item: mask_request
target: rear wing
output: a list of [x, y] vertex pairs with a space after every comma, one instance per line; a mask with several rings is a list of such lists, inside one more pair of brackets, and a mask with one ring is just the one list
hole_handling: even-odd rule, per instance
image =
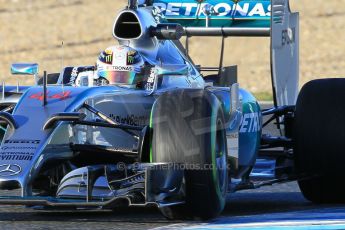
[[192, 36], [269, 36], [270, 21], [271, 15], [271, 0], [254, 0], [231, 1], [208, 0], [204, 1], [186, 0], [170, 1], [172, 0], [154, 0], [153, 5], [159, 8], [161, 12], [169, 22], [181, 24], [185, 29], [186, 34]]
[[271, 73], [274, 102], [276, 106], [289, 105], [295, 104], [298, 92], [299, 70], [299, 13], [291, 13], [289, 4], [289, 0], [173, 0], [147, 0], [145, 4], [154, 6], [160, 9], [160, 12], [169, 23], [177, 23], [183, 26], [184, 36], [190, 37], [195, 36], [214, 36], [229, 37], [233, 36], [252, 37], [269, 37], [271, 40]]

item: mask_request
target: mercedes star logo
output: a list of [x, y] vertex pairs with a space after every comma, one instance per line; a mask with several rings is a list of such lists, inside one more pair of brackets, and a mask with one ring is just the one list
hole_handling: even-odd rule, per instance
[[21, 171], [22, 170], [20, 166], [16, 164], [2, 164], [4, 165], [0, 165], [0, 176], [13, 176], [19, 174]]

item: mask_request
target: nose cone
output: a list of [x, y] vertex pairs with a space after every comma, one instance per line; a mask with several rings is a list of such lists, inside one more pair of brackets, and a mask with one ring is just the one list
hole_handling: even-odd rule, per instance
[[7, 163], [5, 164], [1, 164], [0, 167], [0, 189], [11, 190], [21, 188], [21, 181], [19, 177], [23, 170], [23, 169], [19, 164], [11, 163]]
[[48, 142], [50, 137], [54, 130], [43, 130], [43, 126], [50, 116], [59, 112], [64, 112], [67, 108], [81, 92], [81, 89], [73, 87], [65, 87], [64, 89], [60, 87], [48, 87], [47, 98], [48, 102], [46, 106], [42, 107], [42, 87], [32, 87], [22, 96], [15, 109], [12, 116], [17, 125], [16, 129], [9, 126], [7, 129], [0, 147], [0, 189], [12, 189], [21, 187], [25, 190], [30, 179], [39, 168], [39, 163], [45, 161], [42, 155]]

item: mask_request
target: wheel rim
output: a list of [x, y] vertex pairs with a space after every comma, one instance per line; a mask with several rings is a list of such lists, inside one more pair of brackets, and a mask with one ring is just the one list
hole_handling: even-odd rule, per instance
[[227, 182], [226, 184], [227, 176], [227, 162], [225, 138], [225, 130], [223, 129], [223, 125], [221, 120], [219, 119], [217, 120], [216, 141], [216, 148], [215, 146], [216, 153], [215, 155], [216, 159], [216, 163], [217, 179], [220, 191], [222, 194], [226, 193], [227, 187], [226, 189]]

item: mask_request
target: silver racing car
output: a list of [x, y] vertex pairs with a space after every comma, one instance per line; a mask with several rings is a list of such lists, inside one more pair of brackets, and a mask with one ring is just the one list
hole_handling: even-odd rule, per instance
[[[343, 201], [343, 190], [337, 185], [344, 176], [340, 169], [344, 157], [339, 155], [339, 146], [343, 146], [344, 131], [332, 134], [334, 129], [327, 128], [333, 114], [342, 120], [343, 110], [335, 107], [327, 92], [344, 95], [337, 87], [344, 85], [344, 81], [311, 82], [303, 89], [295, 106], [298, 88], [298, 72], [299, 32], [298, 13], [291, 13], [288, 0], [251, 0], [219, 2], [215, 0], [197, 1], [176, 0], [175, 4], [166, 0], [140, 1], [130, 0], [127, 7], [119, 13], [114, 22], [113, 35], [120, 45], [109, 47], [99, 54], [96, 66], [65, 67], [59, 74], [49, 73], [39, 77], [37, 64], [16, 63], [12, 65], [12, 74], [33, 74], [37, 85], [30, 87], [3, 85], [2, 91], [0, 119], [3, 132], [0, 155], [0, 190], [13, 190], [13, 196], [0, 196], [0, 205], [24, 205], [35, 208], [43, 208], [114, 209], [121, 206], [157, 206], [167, 218], [212, 218], [220, 214], [224, 207], [227, 193], [298, 179], [304, 196], [315, 202]], [[254, 95], [238, 86], [236, 67], [223, 66], [224, 40], [230, 36], [267, 37], [271, 38], [272, 89], [274, 97], [274, 107], [262, 111]], [[222, 38], [220, 65], [216, 67], [202, 67], [194, 64], [189, 55], [188, 44], [189, 38], [197, 36], [218, 36]], [[262, 135], [262, 128], [273, 120], [281, 136]], [[178, 40], [186, 35], [186, 46], [182, 45]], [[338, 129], [345, 130], [345, 122], [341, 121]], [[324, 103], [318, 108], [318, 101]], [[268, 118], [263, 123], [263, 115]]]

